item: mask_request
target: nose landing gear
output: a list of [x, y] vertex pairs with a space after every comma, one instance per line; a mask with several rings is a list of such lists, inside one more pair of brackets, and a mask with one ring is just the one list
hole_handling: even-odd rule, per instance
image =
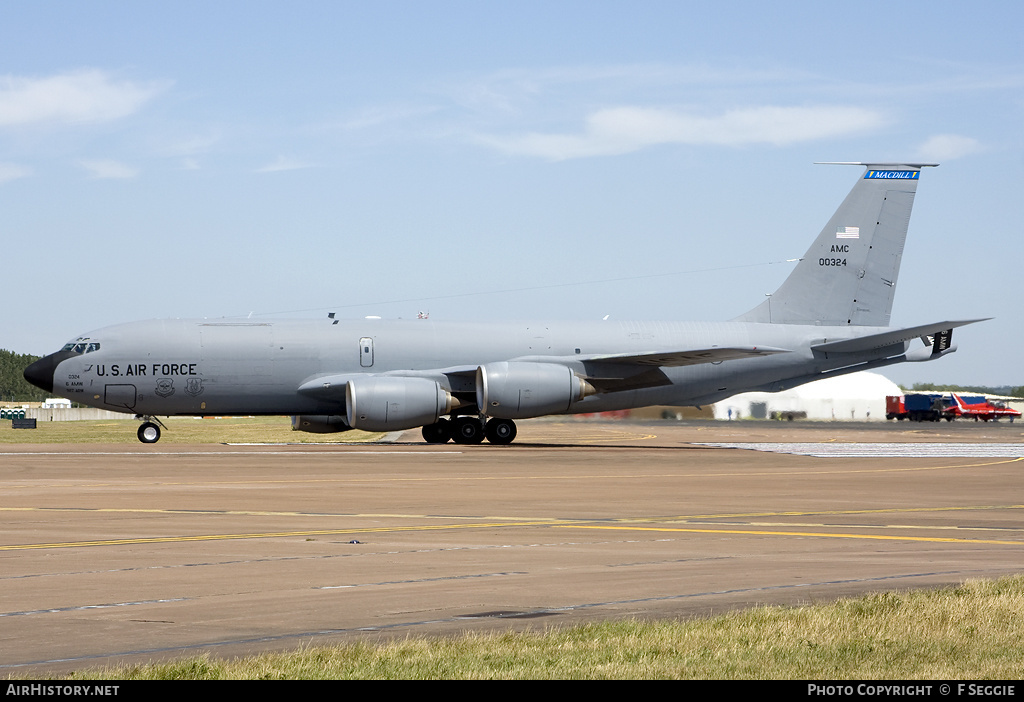
[[139, 426], [137, 433], [138, 438], [140, 442], [149, 444], [156, 443], [161, 438], [161, 427], [163, 426], [156, 417], [148, 416], [137, 416], [136, 419], [145, 419], [144, 423]]

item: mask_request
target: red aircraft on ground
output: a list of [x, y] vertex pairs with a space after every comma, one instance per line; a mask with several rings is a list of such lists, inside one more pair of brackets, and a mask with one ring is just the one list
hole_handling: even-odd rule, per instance
[[993, 404], [986, 401], [981, 403], [967, 404], [955, 393], [951, 395], [954, 400], [954, 404], [946, 408], [945, 412], [956, 418], [965, 418], [972, 417], [976, 420], [987, 421], [1007, 417], [1012, 421], [1016, 418], [1021, 417], [1021, 412], [1007, 407], [1001, 403]]

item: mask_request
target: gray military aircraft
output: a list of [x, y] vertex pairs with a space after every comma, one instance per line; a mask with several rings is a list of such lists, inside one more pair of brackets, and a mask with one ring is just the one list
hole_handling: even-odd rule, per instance
[[30, 383], [84, 405], [133, 414], [143, 421], [137, 432], [142, 443], [160, 439], [159, 415], [291, 415], [294, 429], [315, 432], [404, 430], [419, 427], [426, 442], [510, 444], [517, 435], [515, 420], [557, 414], [587, 413], [655, 405], [704, 405], [747, 391], [779, 391], [819, 379], [909, 361], [931, 361], [954, 351], [952, 329], [981, 320], [945, 321], [904, 328], [888, 326], [913, 201], [922, 167], [938, 164], [857, 163], [868, 168], [780, 288], [753, 309], [728, 322], [559, 322], [466, 324], [428, 320], [334, 319], [271, 321], [243, 319], [164, 319], [112, 326], [82, 336], [29, 366], [23, 374]]

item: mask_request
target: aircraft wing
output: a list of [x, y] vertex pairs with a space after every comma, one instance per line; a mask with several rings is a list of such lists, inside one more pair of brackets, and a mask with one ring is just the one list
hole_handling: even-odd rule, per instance
[[[672, 383], [660, 369], [664, 367], [676, 367], [759, 357], [789, 352], [788, 349], [763, 346], [735, 346], [697, 349], [651, 351], [643, 353], [575, 355], [569, 356], [530, 356], [511, 359], [511, 362], [527, 362], [571, 366], [581, 362], [586, 370], [580, 375], [601, 392], [613, 392], [665, 385]], [[477, 365], [419, 371], [407, 370], [386, 372], [382, 375], [409, 377], [430, 377], [447, 376], [452, 392], [474, 392]], [[364, 376], [360, 374], [336, 374], [316, 377], [303, 383], [297, 390], [301, 394], [326, 398], [344, 398], [348, 381]]]
[[562, 357], [531, 356], [513, 360], [520, 361], [572, 365], [581, 362], [585, 372], [578, 374], [600, 393], [608, 393], [671, 385], [672, 382], [662, 369], [669, 367], [677, 367], [767, 356], [780, 353], [789, 353], [788, 349], [763, 346], [743, 346], [739, 347], [717, 347], [652, 351], [640, 353], [574, 355]]
[[565, 358], [569, 360], [597, 363], [607, 363], [619, 365], [632, 365], [656, 367], [676, 367], [709, 363], [718, 363], [723, 361], [764, 356], [781, 353], [788, 353], [788, 349], [763, 346], [744, 346], [742, 347], [713, 347], [701, 349], [655, 351], [638, 354], [615, 354], [576, 356]]
[[915, 338], [932, 336], [946, 332], [951, 333], [952, 329], [981, 321], [985, 321], [990, 318], [940, 322], [912, 327], [895, 329], [879, 333], [845, 339], [841, 339], [812, 345], [812, 350], [828, 353], [851, 353], [869, 351], [911, 341]]

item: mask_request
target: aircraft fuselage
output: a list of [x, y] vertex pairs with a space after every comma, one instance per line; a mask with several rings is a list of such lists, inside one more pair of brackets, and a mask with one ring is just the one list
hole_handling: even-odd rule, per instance
[[[54, 366], [52, 391], [76, 402], [105, 409], [142, 415], [345, 414], [344, 396], [317, 397], [297, 390], [320, 377], [390, 374], [437, 379], [448, 392], [475, 393], [472, 371], [489, 362], [555, 357], [579, 375], [588, 375], [592, 361], [572, 359], [600, 354], [640, 354], [667, 349], [724, 346], [774, 346], [788, 350], [766, 358], [729, 360], [691, 366], [662, 368], [667, 384], [588, 396], [571, 405], [570, 413], [604, 411], [660, 404], [679, 405], [701, 404], [768, 385], [787, 387], [786, 380], [899, 356], [905, 349], [904, 344], [834, 359], [811, 350], [810, 345], [880, 331], [871, 327], [827, 327], [718, 322], [634, 322], [448, 323], [431, 320], [298, 320], [276, 321], [167, 319], [130, 323], [100, 329], [81, 338], [99, 347], [93, 352], [69, 355]], [[638, 369], [621, 369], [624, 376], [637, 375]]]

